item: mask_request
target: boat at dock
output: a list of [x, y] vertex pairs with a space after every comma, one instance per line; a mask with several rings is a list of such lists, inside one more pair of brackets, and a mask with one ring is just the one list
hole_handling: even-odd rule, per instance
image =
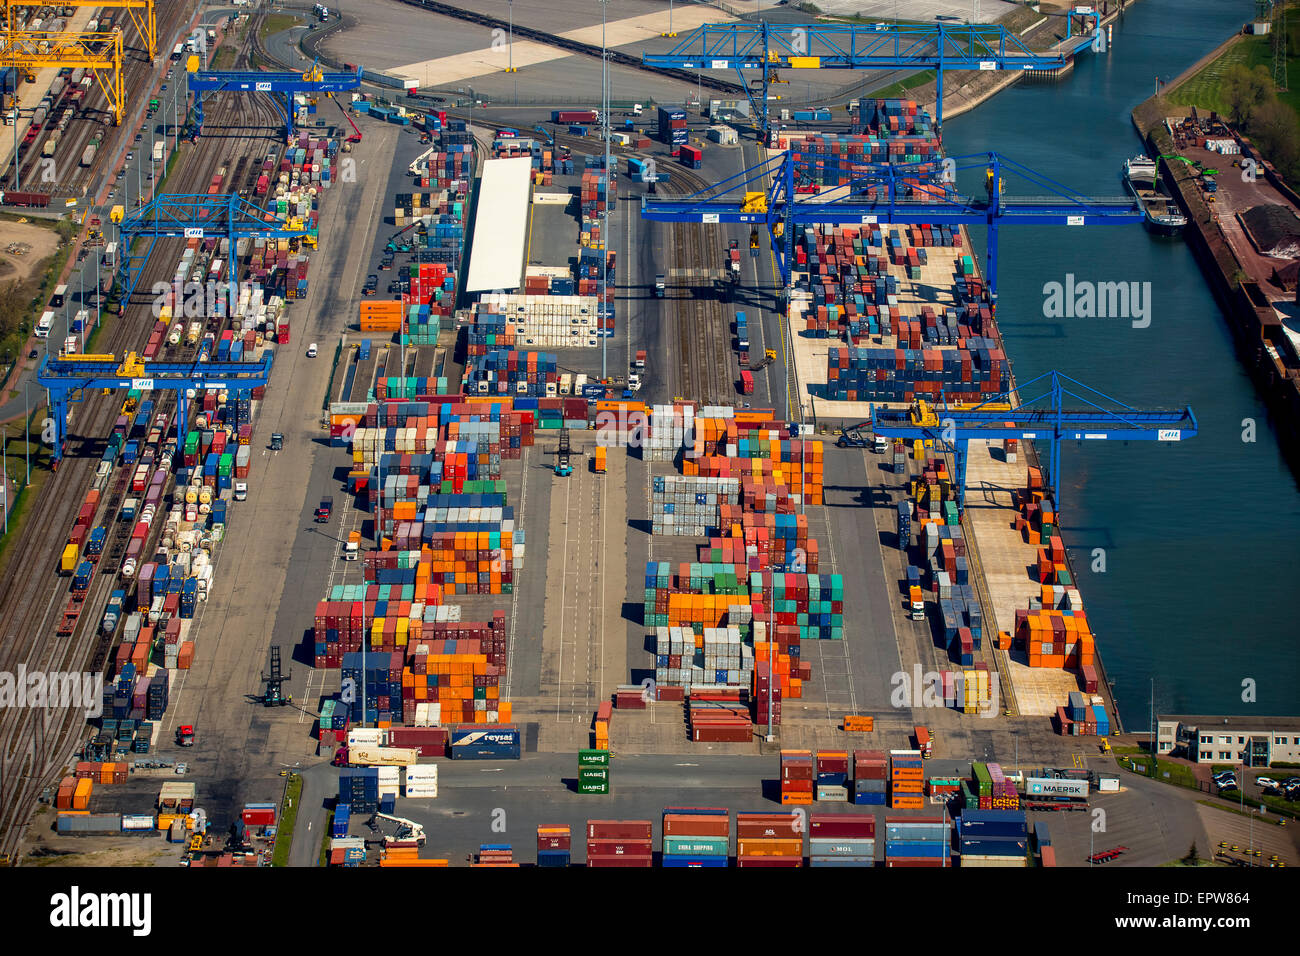
[[1124, 176], [1126, 187], [1142, 207], [1145, 217], [1145, 226], [1153, 233], [1166, 236], [1179, 236], [1187, 223], [1187, 219], [1174, 199], [1162, 191], [1159, 181], [1157, 162], [1144, 155], [1139, 155], [1125, 161]]

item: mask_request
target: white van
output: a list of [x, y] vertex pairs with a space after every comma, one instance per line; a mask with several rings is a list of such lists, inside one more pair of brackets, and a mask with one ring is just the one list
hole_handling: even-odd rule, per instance
[[51, 311], [46, 311], [42, 315], [37, 324], [35, 330], [36, 337], [41, 338], [48, 338], [53, 324], [55, 312]]

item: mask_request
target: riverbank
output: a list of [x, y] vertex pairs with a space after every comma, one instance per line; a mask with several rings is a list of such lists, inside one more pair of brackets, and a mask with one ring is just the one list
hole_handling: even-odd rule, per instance
[[[1206, 194], [1203, 177], [1189, 165], [1171, 157], [1209, 161], [1210, 155], [1223, 167], [1234, 160], [1220, 154], [1205, 154], [1193, 144], [1177, 142], [1168, 123], [1188, 116], [1190, 109], [1172, 106], [1163, 94], [1149, 98], [1132, 111], [1132, 121], [1146, 143], [1149, 154], [1160, 157], [1160, 175], [1189, 218], [1184, 235], [1226, 319], [1239, 358], [1272, 413], [1283, 455], [1295, 473], [1300, 476], [1300, 333], [1287, 327], [1286, 312], [1296, 313], [1295, 296], [1270, 281], [1271, 260], [1261, 256], [1242, 226], [1240, 214], [1257, 205], [1282, 205], [1300, 214], [1300, 196], [1263, 157], [1254, 156], [1250, 139], [1234, 134], [1245, 158], [1258, 162], [1256, 180], [1249, 182], [1241, 171], [1230, 167], [1217, 178], [1224, 186], [1222, 193]], [[1182, 80], [1196, 73], [1187, 71]], [[1285, 263], [1276, 259], [1278, 269]]]
[[[954, 82], [950, 80], [945, 84], [943, 103], [943, 116], [946, 121], [973, 110], [999, 93], [1027, 78], [1032, 82], [1054, 82], [1072, 73], [1075, 64], [1071, 61], [1059, 69], [1037, 76], [1025, 71], [1012, 71], [976, 72], [960, 74], [969, 78]], [[1065, 40], [1041, 44], [1033, 43], [1034, 35], [1051, 28], [1054, 18], [1043, 14], [1035, 14], [1035, 21], [1019, 31], [1008, 25], [1008, 30], [1026, 41], [1032, 48], [1044, 53], [1065, 49], [1067, 45]], [[936, 106], [937, 82], [932, 81], [913, 89], [908, 98], [915, 99], [919, 106], [934, 116]], [[1101, 24], [1103, 28], [1115, 22], [1125, 10], [1130, 9], [1139, 0], [1123, 0], [1113, 8], [1101, 16]], [[1018, 11], [1003, 21], [1004, 25], [1018, 15]]]

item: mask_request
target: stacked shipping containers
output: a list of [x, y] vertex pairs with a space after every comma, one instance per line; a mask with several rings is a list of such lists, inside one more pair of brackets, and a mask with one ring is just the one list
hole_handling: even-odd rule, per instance
[[1024, 810], [990, 810], [968, 809], [963, 811], [957, 823], [961, 867], [1027, 867], [1029, 862], [1028, 830]]
[[537, 830], [537, 866], [552, 868], [569, 866], [571, 859], [571, 831], [569, 825], [538, 825]]
[[852, 867], [875, 866], [875, 817], [869, 814], [811, 814], [809, 818], [809, 867]]
[[885, 806], [887, 797], [888, 769], [888, 757], [883, 751], [865, 750], [855, 750], [853, 757], [854, 766], [853, 789], [853, 802], [858, 805], [874, 805]]
[[885, 863], [886, 867], [946, 867], [950, 865], [951, 825], [946, 817], [899, 817], [887, 815], [885, 819], [886, 838]]
[[920, 809], [924, 807], [922, 757], [919, 751], [909, 750], [890, 750], [890, 799], [889, 806], [893, 809]]
[[[795, 813], [761, 813], [739, 812], [737, 816], [737, 866], [742, 867], [799, 867], [803, 865], [803, 816]], [[782, 752], [783, 778], [783, 803], [804, 801], [785, 801], [785, 756], [787, 752]], [[808, 781], [811, 785], [811, 760], [808, 764]], [[811, 802], [811, 791], [808, 791], [808, 802]]]
[[815, 785], [815, 772], [811, 751], [782, 750], [780, 756], [781, 802], [785, 805], [811, 805], [814, 799]]
[[664, 809], [662, 817], [662, 866], [667, 867], [726, 867], [729, 861], [730, 845], [730, 814], [725, 808], [671, 807]]
[[588, 867], [626, 867], [647, 868], [653, 865], [652, 821], [616, 821], [590, 820], [586, 826], [586, 861]]
[[672, 148], [673, 154], [676, 155], [681, 145], [687, 144], [688, 136], [686, 111], [681, 107], [664, 107], [660, 106], [658, 110], [658, 130], [661, 141]]

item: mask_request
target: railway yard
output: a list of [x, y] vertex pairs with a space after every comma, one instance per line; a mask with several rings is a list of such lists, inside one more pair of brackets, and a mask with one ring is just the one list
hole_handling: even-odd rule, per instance
[[[927, 109], [903, 98], [864, 98], [854, 113], [809, 114], [795, 138], [708, 118], [708, 98], [744, 96], [728, 73], [642, 68], [639, 48], [670, 49], [663, 5], [639, 0], [611, 26], [613, 105], [600, 119], [600, 20], [565, 1], [548, 17], [512, 10], [525, 101], [479, 47], [499, 24], [489, 4], [384, 3], [375, 6], [408, 34], [387, 42], [361, 4], [268, 11], [158, 4], [155, 59], [123, 10], [76, 8], [73, 23], [122, 26], [125, 111], [121, 125], [91, 73], [47, 66], [17, 88], [16, 143], [0, 146], [12, 212], [77, 221], [79, 256], [57, 280], [82, 290], [47, 337], [27, 381], [50, 402], [36, 417], [68, 415], [57, 459], [0, 550], [0, 675], [89, 675], [81, 703], [0, 707], [0, 854], [6, 861], [207, 866], [620, 865], [1086, 866], [1107, 860], [1152, 867], [1183, 857], [1192, 842], [1219, 861], [1300, 865], [1293, 827], [1245, 823], [1116, 761], [1142, 759], [1146, 726], [1126, 734], [1101, 658], [1111, 634], [1091, 618], [1061, 535], [1045, 453], [1029, 440], [971, 440], [968, 463], [937, 437], [944, 393], [1015, 412], [1016, 386], [981, 257], [965, 227], [876, 221], [793, 226], [789, 284], [764, 225], [668, 211], [794, 148], [812, 157], [800, 191], [836, 188], [860, 175], [864, 147], [896, 163], [943, 159]], [[685, 4], [675, 31], [734, 16]], [[817, 108], [835, 87], [820, 68], [807, 83]], [[863, 89], [889, 86], [894, 69], [862, 76]], [[900, 415], [894, 432], [870, 425], [885, 410]], [[200, 125], [188, 86], [206, 83]], [[446, 31], [431, 54], [411, 36]], [[621, 135], [605, 151], [599, 119]]]

